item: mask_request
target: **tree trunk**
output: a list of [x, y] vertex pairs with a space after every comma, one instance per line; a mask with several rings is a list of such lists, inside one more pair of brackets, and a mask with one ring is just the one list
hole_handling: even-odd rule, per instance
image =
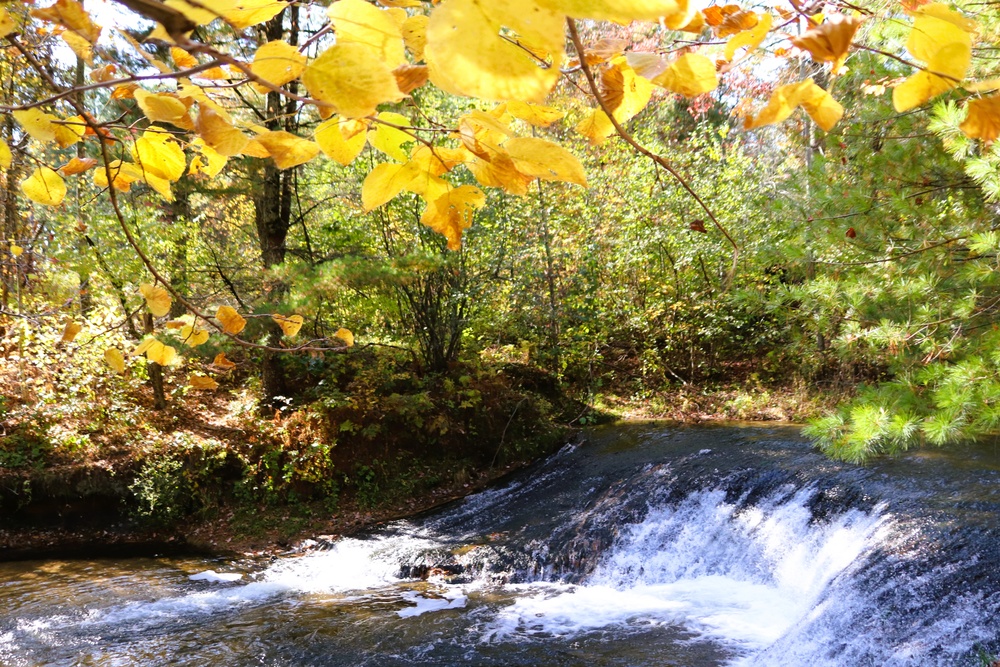
[[[294, 170], [281, 171], [269, 160], [264, 167], [260, 188], [254, 197], [255, 217], [260, 253], [264, 268], [268, 270], [282, 263], [285, 257], [287, 236], [291, 222], [291, 207]], [[266, 413], [284, 406], [277, 398], [287, 394], [287, 383], [284, 370], [280, 363], [279, 353], [265, 350], [261, 360], [261, 379], [262, 385], [261, 410]], [[292, 132], [296, 130], [294, 101], [284, 105], [282, 95], [270, 91], [267, 95], [267, 105], [265, 125], [270, 131], [283, 130]], [[284, 11], [265, 25], [264, 35], [268, 41], [280, 39], [284, 36], [283, 24], [285, 15]], [[280, 301], [287, 290], [286, 285], [266, 277], [265, 293], [272, 302]], [[268, 320], [266, 344], [277, 348], [282, 336], [281, 328]], [[297, 45], [298, 27], [298, 8], [294, 6], [289, 9], [291, 21], [291, 30], [287, 40], [290, 45]]]

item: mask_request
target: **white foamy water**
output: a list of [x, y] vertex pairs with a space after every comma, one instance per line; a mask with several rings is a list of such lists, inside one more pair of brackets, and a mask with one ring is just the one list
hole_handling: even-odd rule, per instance
[[490, 642], [518, 636], [566, 636], [606, 627], [641, 630], [651, 624], [674, 624], [730, 644], [742, 651], [760, 650], [775, 641], [816, 606], [830, 582], [879, 539], [886, 522], [879, 510], [870, 514], [852, 510], [827, 523], [810, 523], [811, 514], [806, 505], [812, 491], [805, 489], [788, 498], [737, 512], [736, 506], [725, 503], [722, 491], [695, 492], [677, 507], [653, 509], [643, 522], [622, 528], [620, 538], [583, 585], [530, 584], [519, 586], [519, 600], [501, 611], [483, 636]]

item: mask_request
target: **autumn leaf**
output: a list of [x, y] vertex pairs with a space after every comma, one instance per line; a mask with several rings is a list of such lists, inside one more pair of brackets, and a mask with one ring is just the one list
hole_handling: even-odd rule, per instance
[[189, 53], [183, 49], [172, 45], [169, 50], [172, 59], [175, 65], [179, 69], [187, 69], [197, 67], [198, 63], [197, 59]]
[[679, 8], [676, 0], [539, 0], [538, 4], [554, 11], [562, 13], [574, 18], [587, 19], [597, 19], [625, 23], [635, 20], [653, 20], [676, 13]]
[[588, 115], [575, 126], [575, 131], [588, 138], [591, 145], [600, 145], [610, 136], [616, 132], [615, 128], [607, 114], [601, 109], [593, 109]]
[[688, 53], [674, 61], [660, 74], [652, 79], [652, 83], [671, 91], [687, 97], [694, 97], [716, 89], [719, 83], [714, 62], [700, 54]]
[[184, 343], [191, 347], [196, 347], [206, 342], [209, 338], [209, 332], [203, 329], [199, 329], [191, 325], [186, 325], [180, 329], [179, 335]]
[[509, 100], [506, 104], [506, 111], [516, 118], [524, 121], [533, 126], [540, 127], [547, 127], [561, 118], [566, 114], [562, 111], [554, 108], [517, 100]]
[[570, 182], [586, 187], [587, 181], [583, 166], [575, 156], [564, 148], [548, 140], [532, 137], [518, 137], [511, 139], [504, 144], [504, 148], [514, 163], [517, 170], [526, 175], [546, 180]]
[[[486, 100], [506, 100], [513, 99], [541, 103], [560, 76], [559, 67], [564, 55], [563, 12], [538, 5], [531, 0], [511, 0], [507, 2], [482, 2], [478, 0], [444, 0], [431, 14], [427, 27], [427, 43], [423, 53], [430, 70], [430, 79], [437, 87], [454, 94], [471, 96]], [[555, 67], [543, 67], [531, 53], [504, 38], [504, 28], [538, 45], [550, 54]]]
[[34, 139], [43, 143], [47, 143], [55, 141], [56, 137], [56, 126], [54, 121], [58, 119], [54, 116], [46, 113], [37, 108], [33, 108], [22, 110], [15, 110], [11, 113], [15, 119], [28, 134]]
[[220, 352], [215, 357], [211, 364], [223, 370], [230, 370], [236, 367], [238, 365], [227, 358], [224, 352]]
[[108, 172], [110, 171], [114, 189], [128, 193], [131, 183], [142, 179], [144, 172], [136, 165], [132, 163], [127, 163], [120, 160], [115, 160], [108, 164], [107, 168], [101, 166], [95, 169], [93, 173], [93, 179], [96, 186], [104, 188], [108, 187]]
[[19, 257], [23, 252], [24, 249], [22, 247], [15, 244], [12, 241], [8, 240], [11, 255], [15, 257]]
[[6, 10], [0, 7], [0, 38], [4, 37], [13, 32], [18, 28], [14, 20]]
[[153, 93], [140, 88], [133, 91], [133, 96], [140, 108], [149, 120], [155, 122], [166, 122], [188, 130], [194, 129], [194, 125], [188, 113], [188, 107], [174, 95]]
[[387, 12], [379, 9], [363, 0], [340, 0], [331, 5], [327, 11], [335, 30], [338, 44], [355, 44], [363, 46], [391, 70], [406, 64], [403, 38], [400, 28]]
[[144, 176], [149, 175], [171, 182], [179, 180], [184, 173], [187, 165], [183, 150], [170, 133], [154, 128], [145, 131], [136, 141], [133, 150], [133, 157], [137, 165], [142, 169]]
[[64, 120], [54, 122], [54, 133], [56, 142], [60, 148], [66, 148], [79, 142], [86, 132], [87, 127], [81, 116], [77, 116]]
[[421, 223], [445, 236], [448, 241], [448, 249], [455, 251], [461, 249], [462, 232], [471, 226], [475, 210], [485, 205], [485, 196], [480, 189], [470, 185], [462, 185], [446, 193], [427, 206], [421, 217]]
[[47, 167], [40, 167], [35, 169], [29, 177], [21, 182], [21, 189], [25, 196], [37, 203], [49, 206], [57, 206], [62, 202], [67, 192], [66, 185], [57, 172]]
[[354, 43], [333, 45], [309, 64], [301, 78], [312, 97], [331, 104], [343, 115], [350, 118], [359, 118], [371, 115], [380, 103], [400, 101], [404, 96], [399, 90], [390, 67], [378, 59], [368, 47]]
[[104, 353], [104, 359], [107, 365], [119, 374], [124, 374], [126, 369], [124, 357], [121, 351], [116, 348], [107, 348]]
[[429, 19], [427, 15], [421, 14], [408, 17], [401, 27], [401, 32], [406, 48], [408, 48], [417, 62], [424, 60], [424, 51], [427, 40], [426, 32]]
[[402, 162], [407, 162], [407, 151], [403, 148], [404, 144], [415, 141], [414, 136], [398, 128], [411, 126], [410, 119], [400, 114], [392, 112], [382, 112], [377, 115], [373, 130], [369, 132], [368, 140], [372, 147], [392, 158]]
[[35, 9], [30, 12], [32, 17], [59, 24], [75, 32], [91, 44], [96, 44], [101, 31], [101, 27], [94, 24], [83, 5], [75, 0], [58, 0], [55, 4], [43, 9]]
[[225, 118], [214, 110], [204, 105], [200, 105], [199, 112], [195, 124], [195, 129], [206, 144], [223, 156], [229, 157], [240, 155], [251, 139], [235, 127]]
[[213, 178], [219, 174], [225, 166], [228, 160], [226, 156], [222, 155], [210, 146], [205, 145], [204, 140], [199, 138], [192, 142], [191, 146], [198, 151], [199, 155], [197, 155], [190, 161], [188, 172], [190, 174], [203, 174], [209, 178]]
[[959, 85], [970, 66], [972, 42], [970, 33], [976, 30], [976, 24], [941, 3], [932, 3], [914, 11], [915, 21], [906, 45], [908, 51], [916, 58], [927, 64], [927, 69], [915, 73], [893, 90], [893, 105], [897, 112], [902, 112], [921, 105], [933, 98]]
[[846, 55], [852, 42], [854, 35], [863, 21], [857, 17], [837, 14], [827, 18], [822, 24], [809, 30], [801, 36], [791, 38], [792, 44], [801, 49], [808, 51], [815, 61], [841, 62]]
[[258, 135], [256, 139], [268, 152], [279, 169], [286, 169], [301, 165], [311, 160], [319, 154], [320, 148], [317, 143], [301, 138], [286, 131], [271, 131]]
[[385, 163], [377, 165], [366, 177], [362, 185], [362, 199], [363, 209], [366, 213], [383, 205], [395, 197], [407, 187], [416, 174], [416, 165], [408, 162], [407, 164]]
[[354, 337], [351, 331], [345, 328], [340, 328], [333, 336], [343, 341], [347, 347], [352, 347], [354, 344]]
[[67, 319], [64, 326], [64, 330], [61, 338], [61, 342], [72, 342], [82, 329], [83, 326], [71, 319]]
[[93, 158], [85, 158], [73, 157], [68, 163], [60, 167], [58, 171], [64, 176], [70, 176], [86, 172], [97, 164], [97, 160]]
[[414, 90], [426, 84], [429, 78], [429, 72], [427, 66], [421, 65], [411, 65], [408, 64], [400, 66], [393, 70], [393, 74], [396, 80], [397, 86], [403, 94], [408, 94]]
[[153, 336], [147, 336], [133, 352], [134, 355], [145, 354], [147, 360], [158, 364], [164, 366], [168, 365], [176, 359], [176, 349], [171, 346], [165, 345]]
[[653, 87], [650, 81], [637, 75], [634, 69], [630, 66], [626, 57], [620, 56], [611, 60], [612, 66], [602, 74], [602, 97], [605, 104], [612, 112], [613, 117], [620, 123], [624, 123], [640, 112], [648, 103], [652, 93]]
[[7, 143], [2, 139], [0, 139], [0, 168], [5, 169], [9, 169], [12, 163], [13, 157], [12, 153]]
[[210, 390], [214, 390], [218, 388], [218, 382], [212, 378], [203, 375], [191, 374], [189, 377], [189, 383], [192, 388], [203, 391]]
[[988, 97], [970, 100], [966, 105], [967, 117], [959, 126], [962, 131], [971, 138], [978, 139], [988, 142], [994, 141], [1000, 134], [1000, 94]]
[[93, 45], [87, 39], [76, 33], [71, 31], [66, 31], [59, 36], [67, 46], [82, 60], [89, 65], [93, 67]]
[[248, 321], [240, 315], [233, 307], [223, 305], [218, 308], [216, 314], [216, 318], [222, 326], [225, 333], [236, 335], [240, 334], [244, 329]]
[[150, 311], [154, 316], [159, 317], [167, 315], [171, 309], [172, 298], [165, 289], [151, 285], [147, 283], [142, 283], [139, 288], [139, 292], [143, 296]]
[[285, 316], [278, 314], [273, 314], [272, 319], [282, 330], [285, 336], [294, 337], [299, 331], [305, 319], [300, 315]]
[[800, 105], [823, 130], [828, 131], [841, 119], [844, 109], [826, 90], [820, 88], [811, 78], [804, 81], [778, 87], [772, 95], [766, 107], [754, 118], [746, 118], [745, 129], [754, 129], [765, 125], [782, 122], [790, 116]]
[[725, 50], [725, 59], [730, 62], [738, 50], [745, 47], [747, 55], [755, 50], [761, 43], [767, 35], [770, 30], [772, 23], [772, 16], [767, 13], [760, 16], [759, 21], [756, 26], [751, 29], [739, 33], [734, 36], [727, 42]]
[[323, 153], [343, 166], [347, 166], [356, 159], [363, 149], [367, 140], [365, 131], [366, 127], [361, 121], [336, 116], [329, 119], [317, 127], [314, 138]]
[[[307, 58], [294, 47], [282, 40], [274, 40], [263, 45], [256, 51], [251, 68], [252, 73], [278, 87], [298, 78], [305, 70]], [[254, 85], [261, 94], [267, 92], [267, 88], [258, 84]]]

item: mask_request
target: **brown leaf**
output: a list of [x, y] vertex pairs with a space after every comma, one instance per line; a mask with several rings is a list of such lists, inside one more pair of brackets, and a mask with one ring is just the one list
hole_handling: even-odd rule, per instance
[[850, 227], [845, 234], [847, 238], [853, 239], [856, 238], [857, 234], [854, 228]]
[[428, 79], [428, 68], [424, 65], [407, 65], [400, 65], [392, 72], [396, 80], [397, 86], [402, 93], [407, 94], [427, 83]]
[[863, 21], [857, 17], [837, 14], [829, 17], [824, 23], [811, 29], [800, 36], [791, 38], [791, 43], [801, 49], [808, 51], [816, 61], [838, 61], [846, 55], [849, 49], [855, 33]]
[[689, 228], [693, 231], [703, 233], [707, 233], [703, 220], [698, 219], [693, 221], [689, 224]]

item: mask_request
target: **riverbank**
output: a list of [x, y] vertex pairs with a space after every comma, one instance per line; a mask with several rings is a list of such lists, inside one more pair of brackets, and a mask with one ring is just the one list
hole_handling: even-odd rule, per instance
[[264, 418], [258, 412], [252, 383], [244, 380], [216, 393], [175, 394], [165, 411], [152, 411], [147, 387], [140, 384], [69, 411], [59, 402], [23, 403], [3, 415], [0, 446], [0, 560], [194, 553], [237, 555], [282, 552], [310, 536], [355, 534], [384, 522], [422, 512], [480, 490], [579, 437], [579, 428], [619, 419], [664, 419], [688, 423], [725, 420], [796, 422], [818, 413], [831, 399], [799, 387], [764, 387], [757, 385], [682, 386], [646, 395], [572, 395], [544, 370], [507, 363], [499, 367], [459, 367], [448, 373], [392, 383], [392, 369], [353, 370], [348, 379], [327, 385], [313, 379], [313, 389], [298, 396], [293, 407]]

